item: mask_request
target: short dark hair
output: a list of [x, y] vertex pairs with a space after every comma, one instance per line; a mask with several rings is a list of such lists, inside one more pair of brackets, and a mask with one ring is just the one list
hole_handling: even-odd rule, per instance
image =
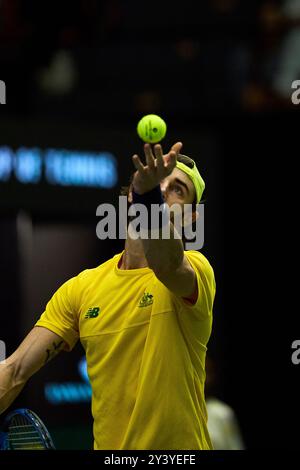
[[180, 162], [184, 164], [190, 168], [192, 169], [195, 165], [194, 159], [193, 161], [190, 157], [189, 157], [185, 155], [179, 154], [178, 153], [177, 160]]

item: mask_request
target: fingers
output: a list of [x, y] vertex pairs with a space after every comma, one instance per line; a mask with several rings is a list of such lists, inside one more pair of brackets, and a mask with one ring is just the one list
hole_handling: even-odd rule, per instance
[[177, 159], [177, 153], [173, 151], [170, 151], [168, 156], [168, 160], [167, 167], [168, 168], [172, 169], [175, 168]]
[[134, 166], [136, 170], [142, 173], [145, 171], [145, 168], [139, 158], [137, 154], [133, 155], [132, 159]]
[[167, 154], [168, 168], [172, 169], [175, 168], [177, 159], [177, 157], [183, 145], [181, 142], [176, 142], [171, 148], [170, 152]]
[[148, 165], [149, 169], [154, 169], [155, 167], [155, 162], [151, 147], [149, 144], [145, 144], [144, 148], [144, 152], [145, 152], [147, 167]]
[[154, 147], [154, 154], [153, 156], [152, 148], [150, 144], [145, 144], [144, 149], [146, 160], [147, 167], [143, 165], [138, 155], [133, 155], [132, 160], [136, 170], [137, 170], [141, 173], [145, 172], [147, 168], [151, 170], [157, 169], [160, 174], [164, 173], [166, 169], [168, 170], [173, 169], [176, 165], [177, 156], [181, 149], [183, 145], [181, 142], [176, 142], [171, 148], [168, 154], [167, 153], [164, 157], [162, 148], [160, 144], [156, 144]]
[[176, 152], [177, 155], [181, 150], [183, 145], [182, 142], [178, 142], [174, 144], [171, 148], [171, 150]]
[[163, 153], [161, 145], [157, 144], [159, 145], [155, 145], [154, 150], [155, 155], [156, 159], [156, 164], [157, 168], [160, 173], [163, 173], [165, 167]]
[[163, 153], [162, 148], [160, 144], [155, 145], [154, 150], [155, 155], [156, 159], [156, 164], [158, 169], [161, 173], [166, 171], [166, 169], [168, 173], [174, 169], [176, 165], [177, 157], [177, 156], [179, 152], [182, 147], [182, 143], [181, 142], [177, 142], [177, 143], [173, 145], [169, 153], [164, 156]]

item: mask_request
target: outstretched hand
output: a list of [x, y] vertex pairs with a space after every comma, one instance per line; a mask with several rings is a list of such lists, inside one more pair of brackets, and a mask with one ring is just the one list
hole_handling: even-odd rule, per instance
[[155, 187], [164, 179], [171, 174], [176, 165], [178, 155], [183, 145], [180, 141], [173, 145], [168, 153], [164, 155], [160, 144], [156, 144], [154, 147], [154, 155], [150, 144], [144, 144], [144, 150], [146, 161], [146, 167], [141, 161], [138, 155], [133, 155], [132, 160], [137, 171], [135, 172], [132, 183], [135, 193], [142, 194], [152, 190]]

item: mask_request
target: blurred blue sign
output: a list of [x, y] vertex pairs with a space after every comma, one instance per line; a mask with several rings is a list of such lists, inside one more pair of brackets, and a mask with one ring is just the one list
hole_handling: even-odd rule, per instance
[[80, 375], [84, 382], [72, 382], [50, 383], [45, 384], [45, 397], [48, 402], [54, 405], [58, 405], [66, 403], [72, 404], [89, 402], [91, 401], [92, 393], [91, 387], [89, 381], [87, 370], [87, 365], [85, 356], [83, 356], [78, 364], [78, 371]]
[[15, 150], [7, 146], [2, 146], [0, 149], [0, 182], [8, 182], [14, 178], [22, 184], [36, 184], [41, 182], [45, 182], [51, 185], [104, 188], [106, 189], [113, 188], [118, 182], [117, 161], [114, 155], [108, 152], [92, 152], [74, 151], [62, 149], [54, 149], [28, 148], [22, 147]]

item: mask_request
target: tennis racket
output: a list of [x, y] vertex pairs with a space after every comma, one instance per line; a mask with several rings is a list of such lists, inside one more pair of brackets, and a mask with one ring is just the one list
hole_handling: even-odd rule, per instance
[[46, 450], [55, 449], [52, 439], [46, 427], [39, 417], [32, 411], [23, 407], [22, 409], [17, 409], [8, 414], [4, 421], [0, 434], [0, 450]]

